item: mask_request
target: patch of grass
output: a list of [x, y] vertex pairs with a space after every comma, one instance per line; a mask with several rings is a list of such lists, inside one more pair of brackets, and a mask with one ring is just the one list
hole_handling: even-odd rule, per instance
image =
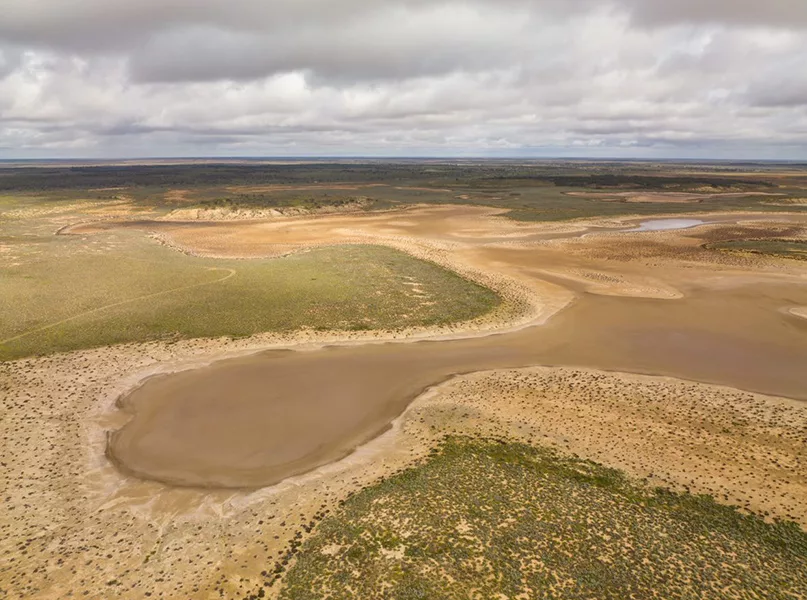
[[[632, 215], [645, 216], [664, 215], [685, 213], [690, 214], [713, 212], [736, 212], [747, 211], [770, 212], [781, 212], [783, 207], [771, 204], [764, 196], [741, 196], [705, 198], [697, 203], [656, 202], [648, 203], [617, 201], [571, 196], [567, 194], [551, 194], [549, 190], [534, 190], [522, 196], [522, 206], [513, 209], [505, 215], [517, 221], [558, 221], [582, 218], [615, 217]], [[795, 206], [787, 208], [797, 213], [807, 207]]]
[[707, 497], [652, 490], [592, 462], [562, 457], [551, 451], [517, 443], [452, 436], [426, 462], [352, 496], [334, 516], [325, 519], [302, 546], [284, 580], [280, 598], [291, 600], [298, 598], [576, 598], [793, 598], [807, 595], [807, 535], [793, 523], [768, 524], [758, 517], [744, 515]]
[[496, 293], [429, 262], [422, 261], [388, 248], [370, 245], [329, 247], [277, 259], [255, 260], [220, 260], [191, 257], [161, 246], [133, 232], [115, 232], [87, 237], [46, 235], [16, 238], [12, 245], [18, 262], [0, 268], [0, 360], [128, 342], [168, 339], [250, 335], [262, 332], [285, 332], [303, 328], [356, 330], [438, 325], [475, 318], [494, 308], [500, 301]]
[[807, 240], [785, 239], [739, 239], [719, 242], [705, 245], [709, 249], [737, 253], [748, 253], [800, 260], [807, 260]]
[[377, 200], [364, 196], [355, 196], [333, 195], [326, 192], [302, 194], [298, 192], [294, 195], [277, 193], [272, 194], [264, 193], [239, 194], [202, 201], [196, 207], [208, 209], [215, 209], [219, 208], [232, 210], [241, 209], [272, 209], [295, 208], [312, 211], [330, 208], [338, 209], [348, 207], [360, 208], [367, 210], [389, 207], [390, 203], [382, 203]]

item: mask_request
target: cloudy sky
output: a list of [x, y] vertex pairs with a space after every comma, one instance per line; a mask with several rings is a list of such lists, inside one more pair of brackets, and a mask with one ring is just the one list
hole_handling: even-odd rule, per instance
[[807, 0], [2, 0], [0, 19], [0, 158], [194, 156], [553, 156], [770, 158], [807, 159]]

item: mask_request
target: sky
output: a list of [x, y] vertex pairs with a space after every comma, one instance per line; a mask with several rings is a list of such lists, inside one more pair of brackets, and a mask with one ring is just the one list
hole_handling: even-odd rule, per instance
[[204, 156], [382, 156], [807, 159], [807, 0], [69, 0], [2, 0], [0, 19], [0, 158], [114, 158]]

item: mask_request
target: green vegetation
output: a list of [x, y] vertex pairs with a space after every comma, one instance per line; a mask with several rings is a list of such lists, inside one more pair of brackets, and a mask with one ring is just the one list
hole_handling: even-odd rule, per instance
[[[508, 210], [511, 218], [526, 221], [553, 221], [580, 218], [670, 214], [684, 212], [731, 211], [807, 211], [807, 205], [787, 202], [807, 196], [807, 172], [802, 165], [759, 163], [652, 163], [646, 162], [449, 160], [391, 161], [369, 160], [341, 162], [312, 161], [271, 164], [252, 162], [217, 164], [185, 164], [12, 167], [0, 168], [0, 194], [37, 194], [52, 199], [123, 200], [139, 207], [160, 211], [193, 206], [263, 208], [299, 207], [309, 209], [338, 206], [362, 197], [364, 210], [389, 208], [394, 205], [420, 203], [443, 204], [449, 203], [491, 206]], [[628, 192], [679, 192], [702, 194], [702, 198], [687, 203], [657, 201], [649, 203], [568, 195], [580, 191], [609, 193]], [[749, 194], [724, 197], [709, 196], [716, 193]]]
[[706, 245], [708, 249], [737, 253], [750, 253], [799, 260], [807, 260], [807, 240], [783, 239], [742, 239], [725, 241]]
[[807, 596], [807, 536], [795, 523], [766, 524], [761, 518], [743, 515], [704, 496], [680, 495], [630, 482], [618, 472], [586, 461], [561, 457], [551, 451], [511, 442], [452, 437], [424, 463], [351, 496], [335, 515], [325, 518], [297, 551], [284, 580], [281, 595], [285, 600], [319, 598], [459, 599], [464, 598], [666, 598], [794, 598]]
[[0, 166], [0, 191], [91, 190], [108, 193], [124, 188], [207, 188], [221, 186], [292, 185], [334, 183], [342, 184], [377, 183], [396, 185], [431, 184], [438, 186], [455, 185], [485, 188], [551, 186], [561, 187], [688, 190], [708, 186], [735, 191], [749, 187], [770, 189], [773, 184], [765, 179], [764, 175], [803, 173], [805, 165], [761, 163], [714, 163], [634, 162], [554, 160], [377, 160], [367, 159], [351, 161], [286, 161], [281, 164], [247, 160], [221, 163], [74, 166], [54, 164], [35, 166]]
[[630, 215], [645, 216], [661, 216], [685, 213], [689, 214], [742, 211], [772, 212], [792, 211], [797, 212], [806, 211], [807, 207], [796, 206], [785, 209], [769, 202], [769, 197], [761, 196], [738, 196], [705, 198], [697, 203], [659, 202], [648, 203], [616, 201], [571, 196], [557, 193], [554, 197], [545, 192], [526, 194], [522, 197], [524, 205], [510, 211], [506, 216], [519, 221], [558, 221], [582, 218], [617, 217]]
[[362, 330], [436, 325], [473, 318], [490, 310], [500, 301], [494, 293], [432, 263], [421, 261], [389, 248], [374, 246], [345, 246], [324, 248], [276, 259], [256, 260], [220, 260], [191, 257], [159, 245], [138, 233], [120, 231], [81, 238], [77, 236], [19, 236], [9, 246], [16, 256], [0, 267], [0, 359], [145, 340], [248, 335], [268, 331], [285, 332], [303, 328]]
[[382, 201], [365, 197], [357, 196], [332, 195], [326, 192], [316, 194], [312, 193], [304, 194], [298, 192], [293, 194], [283, 193], [242, 193], [220, 198], [200, 201], [197, 207], [212, 209], [223, 208], [233, 210], [237, 209], [290, 208], [298, 208], [307, 211], [314, 211], [327, 208], [359, 207], [366, 210], [384, 208]]

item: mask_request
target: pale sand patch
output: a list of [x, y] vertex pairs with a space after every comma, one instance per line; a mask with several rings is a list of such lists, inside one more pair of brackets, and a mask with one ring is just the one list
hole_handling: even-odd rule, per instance
[[678, 299], [683, 297], [682, 292], [653, 277], [616, 274], [599, 271], [580, 269], [568, 269], [561, 271], [550, 269], [544, 269], [544, 273], [557, 277], [582, 283], [587, 292], [607, 296], [620, 296], [642, 298], [671, 299]]
[[70, 202], [40, 206], [31, 206], [5, 211], [2, 217], [16, 220], [35, 219], [45, 217], [54, 217], [62, 215], [72, 215], [78, 212], [83, 212], [89, 215], [97, 215], [109, 218], [120, 218], [136, 213], [139, 209], [131, 205], [131, 198], [122, 197], [115, 201], [106, 201], [102, 208], [97, 201], [89, 200], [79, 200]]
[[795, 316], [807, 319], [807, 307], [794, 307], [796, 308], [791, 308], [789, 312]]

